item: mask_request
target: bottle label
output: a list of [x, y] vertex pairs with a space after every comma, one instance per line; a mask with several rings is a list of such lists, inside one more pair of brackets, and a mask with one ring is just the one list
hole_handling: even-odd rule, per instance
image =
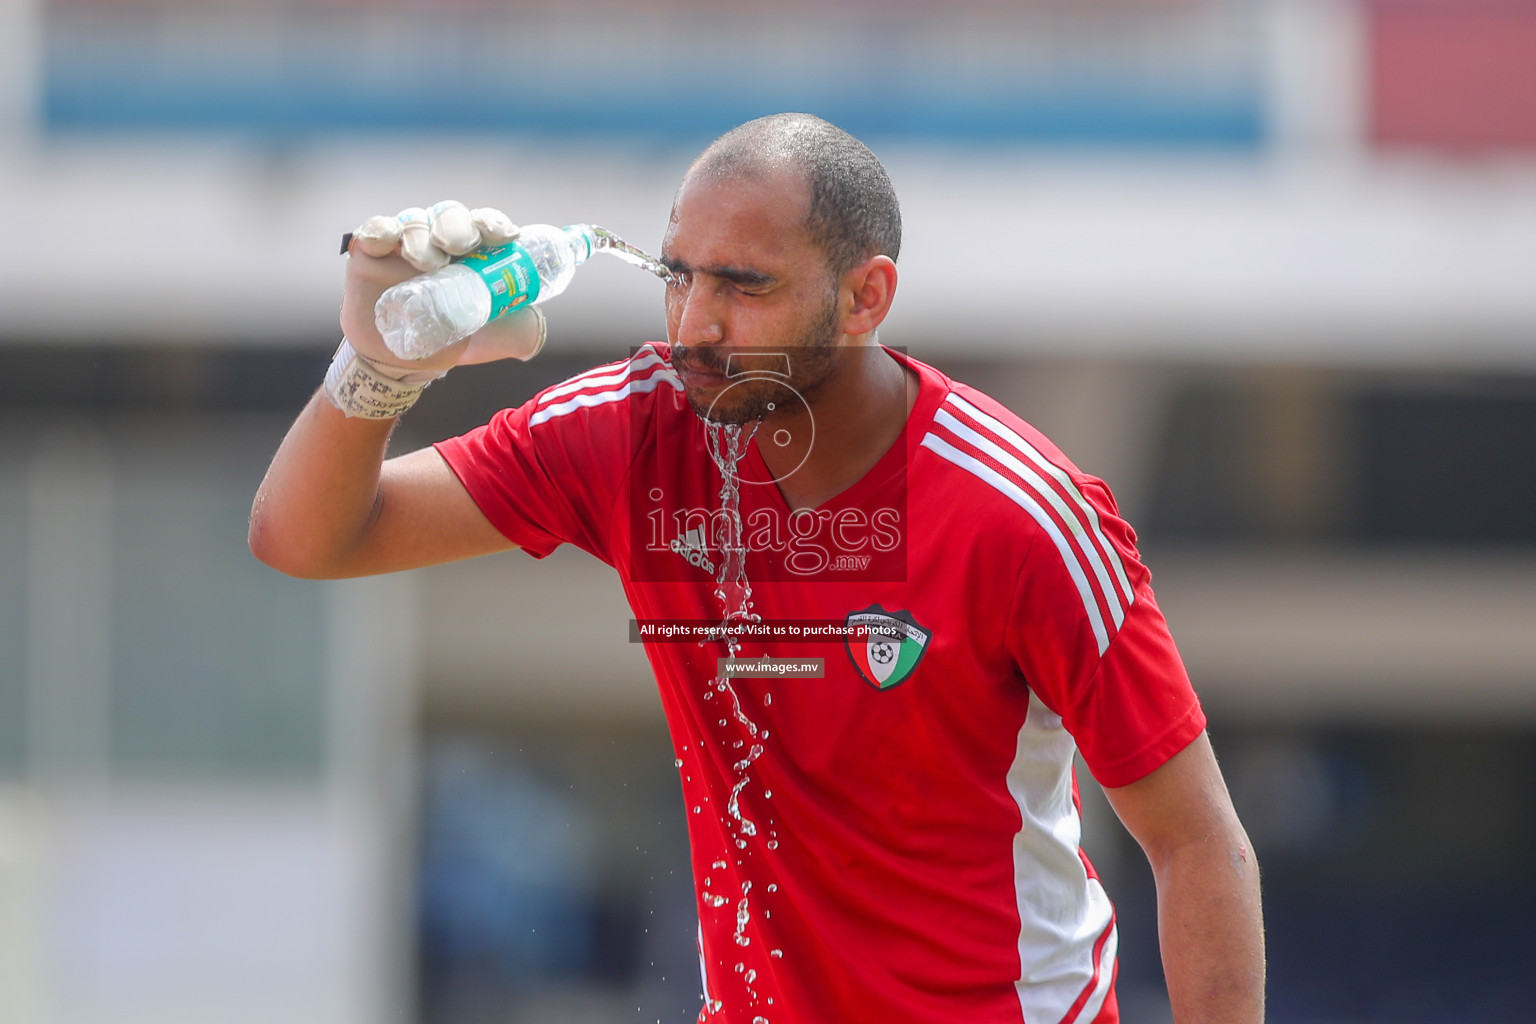
[[491, 293], [492, 301], [489, 319], [493, 320], [505, 314], [536, 302], [540, 289], [540, 280], [532, 258], [526, 250], [514, 241], [504, 245], [483, 248], [461, 258], [460, 262], [481, 275]]

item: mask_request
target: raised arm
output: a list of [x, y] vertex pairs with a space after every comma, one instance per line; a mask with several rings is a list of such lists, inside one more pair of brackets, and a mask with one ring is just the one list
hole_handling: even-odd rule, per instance
[[248, 540], [255, 557], [284, 573], [305, 578], [340, 578], [403, 570], [504, 550], [513, 546], [485, 518], [441, 456], [431, 447], [385, 461], [385, 446], [395, 420], [348, 419], [318, 392], [304, 409], [284, 439], [255, 497]]
[[1185, 749], [1140, 781], [1105, 791], [1113, 807], [1147, 854], [1156, 880], [1160, 942], [1166, 980], [1176, 1024], [1260, 1024], [1264, 1016], [1264, 947], [1257, 861], [1233, 807], [1205, 732]]
[[[430, 448], [385, 461], [386, 444], [398, 417], [366, 403], [345, 401], [339, 371], [353, 357], [344, 346], [326, 384], [311, 399], [285, 437], [254, 499], [248, 540], [255, 557], [283, 572], [306, 578], [338, 578], [403, 570], [507, 549], [514, 546], [488, 522], [444, 460]], [[441, 224], [429, 240], [425, 230], [405, 231], [403, 244], [416, 266], [401, 256], [402, 234], [397, 225], [408, 218], [372, 218], [350, 242], [341, 320], [345, 336], [360, 361], [353, 370], [404, 379], [406, 392], [413, 381], [429, 380], [458, 364], [536, 351], [542, 340], [543, 318], [536, 310], [523, 310], [430, 357], [413, 362], [389, 353], [373, 322], [373, 305], [383, 290], [443, 260], [442, 248], [461, 253], [480, 241], [479, 228], [469, 224], [465, 215], [448, 218], [446, 245]]]

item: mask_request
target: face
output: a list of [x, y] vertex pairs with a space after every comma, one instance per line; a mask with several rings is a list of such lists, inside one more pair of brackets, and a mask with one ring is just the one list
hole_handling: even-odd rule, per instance
[[[792, 394], [809, 400], [831, 374], [841, 337], [840, 293], [822, 251], [804, 232], [809, 190], [791, 175], [770, 172], [762, 176], [739, 176], [716, 180], [706, 175], [687, 179], [679, 191], [663, 245], [662, 258], [677, 279], [667, 290], [666, 313], [673, 358], [691, 405], [701, 415], [718, 422], [741, 423], [771, 415], [775, 409], [804, 408]], [[753, 375], [754, 371], [784, 372], [786, 360], [789, 379]]]

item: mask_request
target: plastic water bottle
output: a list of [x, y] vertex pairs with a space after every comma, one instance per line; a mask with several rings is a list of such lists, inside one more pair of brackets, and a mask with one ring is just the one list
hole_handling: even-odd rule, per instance
[[390, 351], [404, 359], [421, 359], [479, 330], [492, 320], [523, 307], [548, 300], [564, 291], [578, 266], [587, 260], [597, 245], [593, 225], [580, 224], [560, 227], [537, 224], [523, 226], [515, 242], [484, 248], [459, 258], [443, 269], [407, 280], [386, 290], [375, 305], [375, 321]]

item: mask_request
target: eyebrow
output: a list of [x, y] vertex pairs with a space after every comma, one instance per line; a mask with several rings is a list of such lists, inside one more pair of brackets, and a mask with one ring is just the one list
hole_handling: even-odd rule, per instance
[[738, 284], [759, 287], [774, 283], [776, 279], [770, 274], [753, 268], [733, 265], [690, 266], [685, 262], [674, 257], [664, 255], [660, 261], [672, 274], [694, 273], [717, 277]]

